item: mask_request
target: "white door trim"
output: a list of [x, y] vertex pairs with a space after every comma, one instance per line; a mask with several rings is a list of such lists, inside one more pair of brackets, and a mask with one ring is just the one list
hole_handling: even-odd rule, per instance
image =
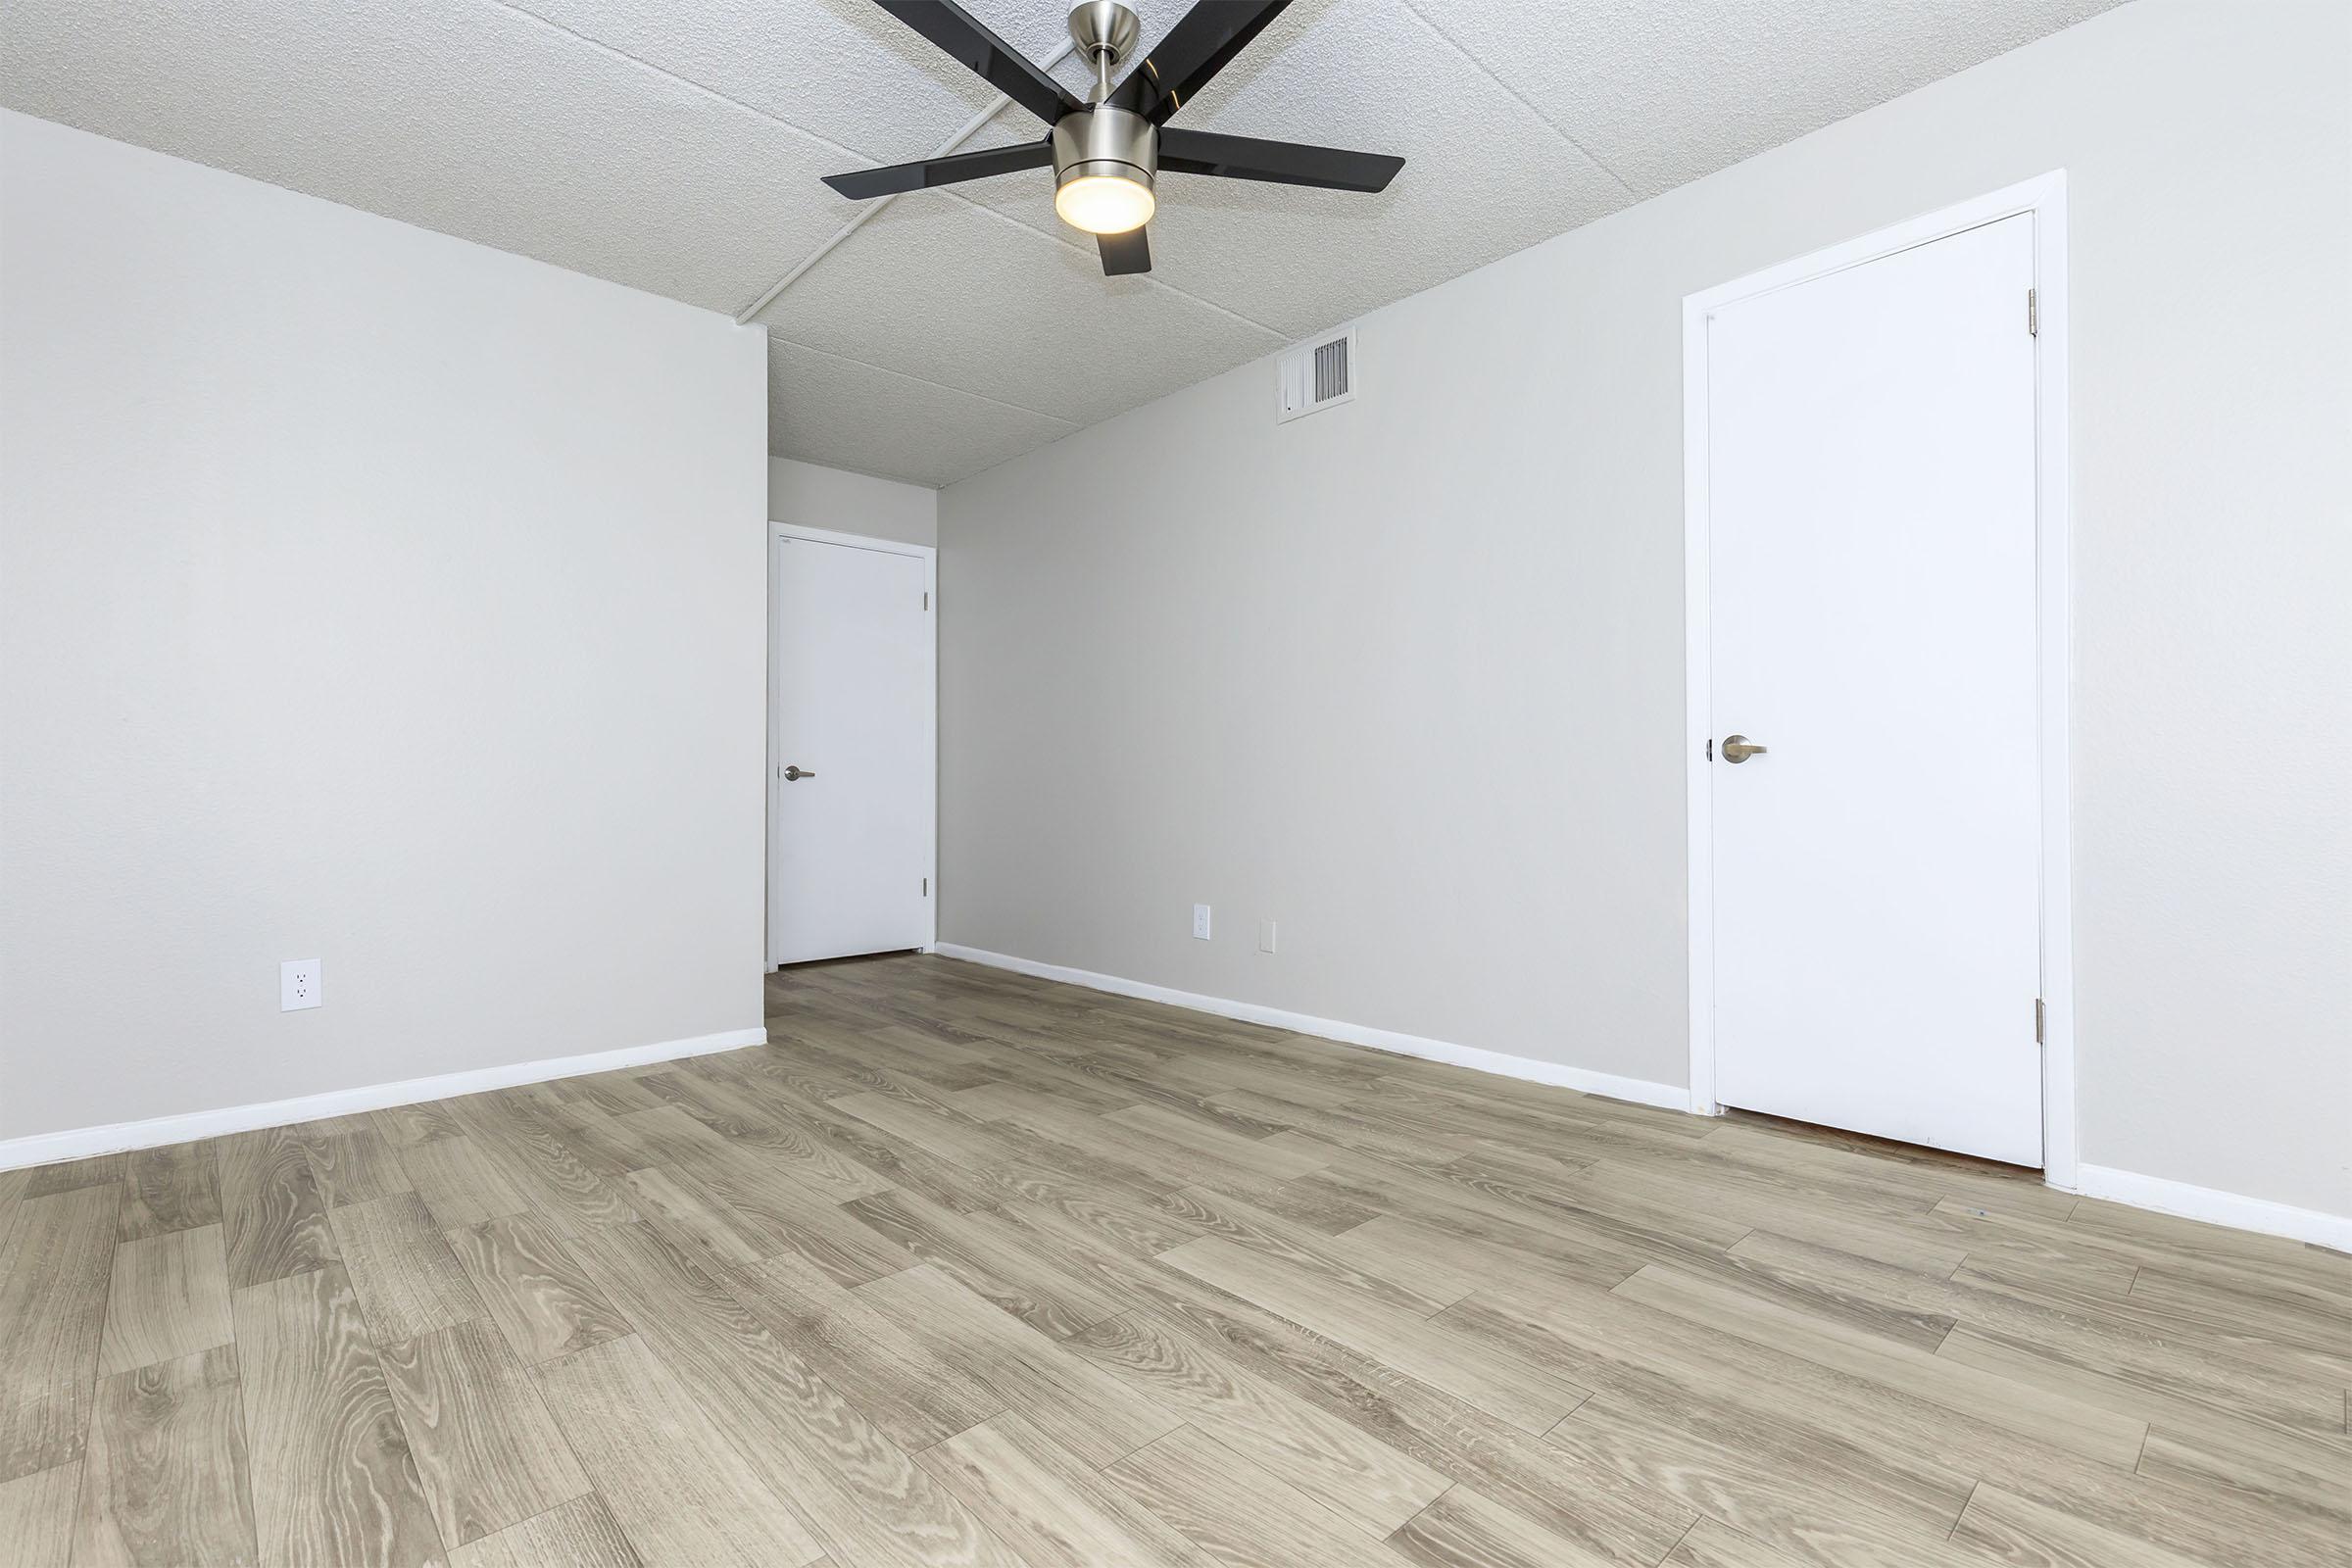
[[[775, 613], [783, 541], [795, 539], [911, 557], [923, 561], [930, 612], [929, 629], [931, 657], [926, 662], [926, 706], [928, 710], [923, 786], [930, 841], [924, 858], [929, 878], [922, 950], [927, 953], [936, 945], [939, 887], [937, 807], [937, 613], [936, 548], [789, 523], [771, 521], [768, 555], [768, 617], [766, 745], [766, 841], [763, 847], [763, 911], [771, 911], [777, 896], [774, 847], [780, 820], [782, 760], [778, 752], [774, 709], [781, 641]], [[763, 944], [766, 967], [773, 970], [779, 962], [774, 947], [774, 921], [768, 919]]]
[[1713, 833], [1707, 742], [1714, 736], [1710, 668], [1707, 319], [1715, 310], [2021, 214], [2034, 214], [2034, 283], [2038, 316], [2036, 347], [2036, 603], [2039, 701], [2044, 1167], [2047, 1184], [2073, 1192], [2078, 1187], [2071, 931], [2071, 777], [2068, 740], [2071, 633], [2066, 175], [2061, 170], [1684, 298], [1687, 748], [1686, 774], [1689, 844], [1689, 968], [1690, 1109], [1701, 1114], [1721, 1113], [1715, 1098]]

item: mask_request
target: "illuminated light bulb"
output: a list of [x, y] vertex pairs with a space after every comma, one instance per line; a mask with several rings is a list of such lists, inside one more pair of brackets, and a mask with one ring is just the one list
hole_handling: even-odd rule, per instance
[[1077, 229], [1097, 234], [1117, 234], [1131, 231], [1149, 223], [1155, 211], [1155, 197], [1151, 187], [1139, 180], [1113, 175], [1082, 175], [1058, 186], [1054, 197], [1057, 216]]

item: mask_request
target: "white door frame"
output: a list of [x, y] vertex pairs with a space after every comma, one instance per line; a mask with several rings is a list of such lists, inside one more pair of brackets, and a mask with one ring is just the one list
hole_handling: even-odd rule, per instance
[[[779, 834], [783, 760], [779, 753], [774, 710], [782, 644], [776, 612], [784, 540], [796, 539], [917, 558], [922, 562], [931, 615], [927, 623], [932, 657], [926, 661], [925, 700], [928, 710], [923, 787], [930, 841], [924, 857], [929, 892], [921, 952], [929, 952], [936, 946], [938, 882], [937, 777], [937, 623], [936, 548], [783, 522], [770, 522], [767, 580], [769, 609], [766, 733], [766, 828], [763, 913], [771, 913], [782, 891], [777, 887], [775, 844]], [[774, 922], [769, 918], [762, 944], [767, 970], [780, 966], [774, 948]]]
[[2034, 215], [2036, 500], [2036, 602], [2040, 783], [2040, 948], [2043, 1011], [2043, 1137], [2045, 1181], [2069, 1192], [2077, 1188], [2071, 891], [2069, 696], [2071, 636], [2066, 177], [2063, 169], [1684, 298], [1687, 752], [1690, 943], [1689, 965], [1690, 1108], [1701, 1114], [1720, 1114], [1715, 1093], [1712, 769], [1705, 748], [1715, 734], [1711, 690], [1708, 319], [1719, 309], [2021, 214]]

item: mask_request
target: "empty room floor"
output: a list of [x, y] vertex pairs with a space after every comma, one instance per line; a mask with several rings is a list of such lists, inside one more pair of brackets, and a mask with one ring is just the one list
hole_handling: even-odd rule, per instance
[[771, 975], [769, 1047], [0, 1176], [0, 1559], [12, 1563], [788, 1564], [1314, 1565], [2342, 1564], [2352, 1524], [2352, 1258], [2055, 1193], [2015, 1172], [1751, 1122], [1652, 1110], [913, 955]]

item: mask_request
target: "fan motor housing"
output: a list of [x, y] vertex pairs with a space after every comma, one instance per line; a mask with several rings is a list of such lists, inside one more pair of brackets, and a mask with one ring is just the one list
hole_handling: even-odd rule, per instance
[[1054, 126], [1051, 134], [1057, 187], [1078, 178], [1092, 175], [1117, 177], [1137, 181], [1149, 188], [1154, 184], [1157, 169], [1157, 127], [1140, 114], [1106, 105], [1100, 105], [1062, 117]]

